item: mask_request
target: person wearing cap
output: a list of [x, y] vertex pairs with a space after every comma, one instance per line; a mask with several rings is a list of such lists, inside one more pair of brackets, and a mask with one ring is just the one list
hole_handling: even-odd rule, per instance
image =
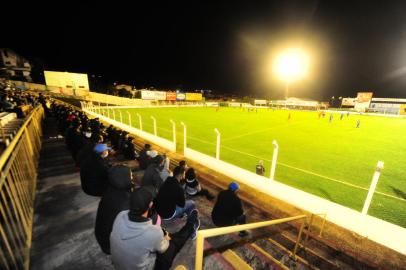
[[100, 143], [95, 145], [93, 151], [81, 164], [80, 171], [80, 175], [82, 188], [85, 193], [89, 195], [96, 196], [102, 196], [107, 187], [108, 183], [108, 173], [109, 165], [107, 159], [108, 153], [112, 149], [105, 144]]
[[172, 177], [168, 177], [159, 190], [155, 200], [156, 208], [159, 215], [165, 220], [169, 220], [182, 217], [185, 213], [188, 217], [192, 211], [196, 208], [195, 203], [191, 200], [186, 200], [185, 197], [184, 189], [181, 187], [180, 182], [184, 177], [184, 171], [182, 167], [178, 166], [174, 169]]
[[141, 170], [145, 170], [148, 166], [150, 158], [149, 154], [148, 156], [147, 153], [147, 152], [151, 150], [151, 145], [149, 144], [145, 144], [144, 148], [141, 150], [138, 158], [139, 166]]
[[162, 156], [157, 154], [156, 150], [151, 150], [149, 154], [152, 157], [151, 162], [148, 166], [144, 173], [143, 177], [141, 179], [141, 186], [153, 186], [157, 193], [159, 189], [163, 183], [164, 182], [160, 174], [161, 173], [164, 160]]
[[[241, 199], [236, 194], [239, 189], [239, 185], [235, 182], [231, 182], [227, 190], [224, 190], [219, 193], [215, 204], [212, 211], [212, 220], [215, 225], [219, 227], [236, 225], [237, 224], [246, 224], [246, 217], [244, 213]], [[247, 231], [242, 231], [238, 234], [242, 237], [247, 235]]]
[[115, 219], [112, 231], [110, 235], [110, 246], [113, 264], [116, 270], [138, 269], [141, 270], [169, 270], [174, 259], [189, 237], [196, 235], [196, 232], [200, 226], [200, 222], [198, 218], [198, 212], [196, 209], [189, 215], [185, 225], [177, 233], [171, 234], [168, 233], [158, 225], [153, 225], [151, 219], [148, 218], [149, 211], [153, 205], [153, 196], [146, 187], [141, 187], [134, 190], [130, 196], [130, 210], [120, 212]]

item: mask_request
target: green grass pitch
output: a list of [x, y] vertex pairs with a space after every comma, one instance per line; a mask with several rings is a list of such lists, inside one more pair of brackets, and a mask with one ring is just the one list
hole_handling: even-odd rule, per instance
[[[286, 184], [356, 210], [361, 211], [378, 160], [385, 164], [368, 214], [402, 226], [406, 228], [406, 119], [372, 116], [346, 115], [340, 121], [340, 115], [335, 113], [331, 124], [327, 113], [325, 118], [318, 118], [318, 112], [259, 109], [257, 113], [235, 108], [220, 108], [218, 112], [213, 108], [189, 108], [116, 109], [116, 119], [120, 120], [118, 110], [122, 111], [123, 122], [128, 123], [127, 111], [131, 113], [132, 126], [139, 127], [137, 112], [143, 117], [143, 130], [152, 133], [153, 125], [150, 116], [155, 116], [158, 124], [157, 134], [163, 138], [172, 139], [170, 118], [177, 122], [177, 135], [178, 147], [182, 148], [183, 136], [183, 129], [179, 122], [183, 121], [188, 127], [188, 147], [215, 157], [216, 139], [214, 128], [218, 128], [221, 133], [221, 159], [254, 172], [258, 161], [263, 159], [268, 177], [273, 151], [272, 141], [277, 140], [279, 147], [279, 153], [275, 179]], [[356, 122], [359, 118], [361, 122], [360, 128], [356, 128]], [[287, 120], [290, 112], [291, 119]]]

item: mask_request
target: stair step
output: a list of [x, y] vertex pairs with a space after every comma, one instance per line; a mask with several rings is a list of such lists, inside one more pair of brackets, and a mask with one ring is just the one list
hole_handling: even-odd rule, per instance
[[[344, 261], [338, 261], [336, 257], [324, 249], [322, 251], [321, 249], [311, 245], [310, 237], [307, 244], [306, 250], [307, 251], [303, 250], [303, 245], [299, 244], [298, 256], [299, 255], [307, 260], [312, 264], [317, 266], [322, 269], [347, 269], [349, 270], [354, 269], [358, 269], [353, 267], [353, 265], [348, 264]], [[277, 239], [273, 238], [278, 242], [286, 242], [286, 240], [290, 241], [291, 245], [296, 241], [292, 234], [287, 232], [283, 232]]]
[[231, 250], [227, 250], [221, 254], [223, 255], [223, 256], [235, 269], [240, 270], [253, 270], [253, 268], [249, 265], [241, 258], [235, 253]]
[[289, 268], [284, 265], [279, 261], [277, 260], [272, 256], [260, 247], [259, 246], [255, 244], [251, 244], [250, 246], [258, 252], [264, 256], [269, 260], [271, 261], [274, 268], [277, 269], [285, 270], [289, 270]]

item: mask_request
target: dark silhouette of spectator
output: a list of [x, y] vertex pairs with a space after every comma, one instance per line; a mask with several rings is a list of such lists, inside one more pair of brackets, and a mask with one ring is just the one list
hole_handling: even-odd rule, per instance
[[163, 179], [161, 177], [160, 173], [162, 168], [163, 158], [161, 155], [156, 155], [152, 160], [151, 164], [147, 167], [141, 180], [141, 186], [152, 186], [154, 189], [156, 194], [163, 183]]
[[[236, 194], [239, 189], [239, 185], [235, 182], [229, 184], [228, 189], [220, 192], [212, 212], [212, 219], [214, 224], [219, 227], [236, 225], [237, 224], [246, 224], [246, 217], [244, 214], [242, 203], [240, 198]], [[242, 237], [247, 235], [247, 231], [242, 231], [238, 234]]]
[[89, 195], [96, 196], [102, 196], [107, 187], [108, 183], [108, 173], [109, 165], [106, 159], [109, 153], [110, 148], [105, 144], [97, 144], [94, 148], [92, 152], [89, 157], [84, 160], [80, 168], [80, 175], [82, 188], [85, 193]]
[[125, 159], [131, 160], [135, 160], [139, 156], [137, 152], [133, 143], [134, 138], [129, 136], [127, 136], [127, 138], [125, 142], [123, 144], [123, 154]]
[[131, 189], [133, 185], [132, 182], [132, 174], [130, 168], [123, 166], [116, 166], [109, 169], [108, 175], [109, 185], [102, 197], [99, 204], [96, 217], [95, 230], [95, 236], [103, 252], [110, 255], [110, 234], [112, 230], [113, 224], [117, 214], [124, 210], [129, 210], [129, 202]]
[[189, 216], [192, 211], [196, 208], [195, 203], [191, 200], [186, 200], [184, 191], [179, 182], [183, 179], [184, 173], [183, 168], [178, 166], [174, 168], [173, 177], [168, 177], [161, 187], [156, 197], [155, 202], [156, 209], [158, 213], [163, 219], [168, 220], [181, 217], [185, 214]]
[[149, 144], [145, 144], [144, 148], [140, 151], [139, 158], [138, 157], [139, 166], [141, 170], [145, 170], [147, 167], [149, 163], [150, 157], [146, 154], [148, 153], [146, 152], [151, 150], [151, 145]]

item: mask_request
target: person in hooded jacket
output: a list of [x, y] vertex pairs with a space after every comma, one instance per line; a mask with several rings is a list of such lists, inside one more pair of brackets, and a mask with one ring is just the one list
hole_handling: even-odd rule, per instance
[[80, 168], [80, 173], [81, 185], [84, 192], [89, 195], [96, 196], [102, 196], [104, 191], [107, 189], [108, 181], [108, 170], [110, 166], [107, 161], [107, 157], [111, 148], [104, 144], [97, 144], [94, 148], [90, 156], [83, 161]]
[[154, 187], [155, 191], [155, 195], [156, 194], [163, 183], [164, 182], [160, 174], [162, 170], [163, 166], [163, 157], [160, 155], [156, 155], [152, 160], [151, 164], [148, 167], [145, 171], [143, 176], [141, 180], [141, 186], [150, 186]]
[[[129, 209], [130, 195], [134, 187], [134, 179], [130, 168], [125, 166], [120, 165], [109, 168], [109, 185], [107, 189], [104, 193], [99, 203], [96, 217], [95, 232], [96, 239], [104, 253], [110, 254], [110, 236], [116, 216], [122, 211]], [[160, 225], [160, 219], [155, 210], [151, 207], [148, 217], [152, 220], [152, 224]]]
[[124, 166], [116, 166], [109, 169], [108, 178], [110, 184], [100, 200], [96, 216], [95, 231], [96, 239], [104, 253], [110, 254], [110, 236], [115, 218], [119, 212], [129, 209], [129, 201], [131, 189], [133, 186], [131, 168]]

